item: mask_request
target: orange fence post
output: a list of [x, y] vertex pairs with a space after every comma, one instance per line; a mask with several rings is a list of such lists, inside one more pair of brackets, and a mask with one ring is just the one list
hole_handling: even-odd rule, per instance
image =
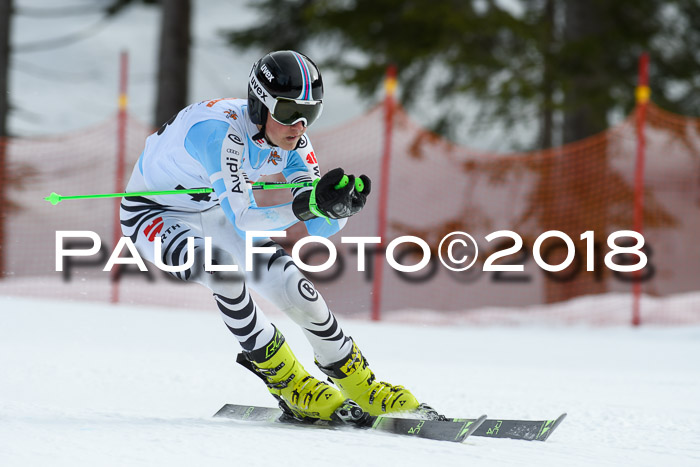
[[393, 117], [395, 105], [394, 95], [397, 83], [397, 71], [395, 65], [391, 65], [387, 68], [385, 82], [384, 117], [385, 126], [383, 152], [380, 173], [379, 187], [378, 234], [381, 240], [377, 252], [374, 256], [374, 273], [371, 317], [372, 321], [379, 321], [381, 317], [382, 289], [383, 267], [384, 262], [382, 253], [385, 243], [390, 173], [391, 148], [393, 128]]
[[[634, 230], [641, 234], [643, 229], [644, 201], [644, 175], [645, 153], [645, 136], [644, 129], [648, 103], [650, 96], [650, 89], [648, 83], [648, 70], [649, 56], [646, 52], [641, 55], [639, 62], [639, 72], [638, 85], [636, 89], [636, 124], [637, 148], [635, 174], [634, 201]], [[637, 270], [633, 284], [633, 299], [632, 322], [632, 326], [639, 326], [641, 322], [640, 299], [641, 301], [641, 272]]]
[[[114, 192], [122, 192], [124, 189], [124, 174], [126, 139], [127, 111], [128, 59], [128, 53], [124, 50], [120, 55], [120, 74], [117, 125], [117, 144]], [[121, 199], [115, 198], [114, 203], [113, 238], [113, 247], [115, 247], [122, 236], [119, 217], [120, 203]], [[119, 303], [119, 263], [112, 268], [111, 275], [112, 286], [111, 290], [110, 303]]]

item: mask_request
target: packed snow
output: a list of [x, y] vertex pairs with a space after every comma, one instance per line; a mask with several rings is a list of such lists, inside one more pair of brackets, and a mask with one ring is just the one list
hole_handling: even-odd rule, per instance
[[[447, 415], [467, 417], [483, 414], [499, 418], [551, 419], [566, 411], [569, 415], [546, 443], [471, 437], [461, 444], [403, 437], [373, 432], [261, 425], [211, 418], [224, 403], [275, 404], [258, 378], [234, 363], [238, 345], [223, 325], [218, 313], [39, 299], [0, 297], [0, 460], [2, 466], [188, 465], [303, 466], [329, 465], [464, 466], [533, 465], [541, 467], [570, 465], [700, 465], [700, 327], [631, 327], [535, 326], [503, 327], [378, 323], [340, 318], [346, 332], [355, 338], [380, 379], [408, 386], [421, 399]], [[308, 369], [319, 377], [310, 348], [299, 331], [284, 315], [270, 314]]]

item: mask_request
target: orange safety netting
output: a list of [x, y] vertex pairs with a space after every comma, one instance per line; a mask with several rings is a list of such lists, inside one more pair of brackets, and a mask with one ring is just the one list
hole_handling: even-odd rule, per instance
[[[454, 145], [421, 128], [399, 107], [394, 116], [385, 243], [401, 235], [416, 235], [430, 244], [434, 258], [423, 271], [401, 274], [384, 264], [381, 310], [389, 318], [393, 310], [433, 310], [473, 317], [475, 321], [495, 321], [504, 307], [518, 307], [513, 313], [526, 319], [538, 313], [525, 311], [530, 306], [557, 302], [591, 294], [616, 293], [629, 298], [617, 313], [602, 314], [595, 310], [574, 316], [562, 311], [551, 319], [604, 322], [628, 322], [631, 311], [633, 273], [615, 273], [604, 265], [608, 236], [618, 230], [633, 230], [635, 160], [637, 141], [634, 116], [596, 136], [562, 147], [529, 153], [489, 154]], [[10, 203], [4, 242], [5, 279], [0, 282], [0, 293], [109, 300], [111, 289], [109, 274], [101, 271], [112, 249], [114, 200], [69, 201], [54, 207], [42, 199], [53, 191], [63, 195], [108, 192], [115, 190], [116, 119], [64, 136], [38, 139], [10, 139], [6, 145], [9, 179], [4, 186]], [[687, 297], [650, 312], [642, 308], [643, 322], [670, 323], [700, 321], [700, 248], [697, 244], [700, 227], [700, 120], [676, 115], [649, 104], [647, 113], [643, 227], [649, 263], [641, 272], [643, 294], [654, 297], [678, 296]], [[377, 107], [364, 116], [332, 130], [309, 132], [323, 172], [338, 165], [355, 174], [365, 173], [374, 180], [373, 193], [365, 210], [350, 221], [341, 236], [376, 236], [378, 231], [377, 198], [385, 128], [382, 107]], [[338, 261], [330, 270], [310, 275], [334, 311], [366, 317], [370, 312], [373, 289], [373, 250], [369, 244], [365, 272], [357, 272], [357, 248], [341, 243], [337, 235]], [[211, 308], [209, 291], [189, 284], [191, 294], [171, 290], [182, 286], [155, 269], [149, 274], [137, 273], [132, 266], [123, 273], [118, 295], [123, 302]], [[55, 272], [55, 232], [59, 230], [92, 230], [99, 234], [104, 245], [101, 255], [73, 260], [65, 273]], [[550, 230], [565, 232], [577, 248], [573, 263], [561, 272], [545, 272], [533, 260], [533, 246], [539, 235]], [[451, 272], [434, 257], [442, 237], [455, 231], [469, 232], [481, 248], [477, 264], [466, 272]], [[514, 244], [505, 238], [487, 243], [485, 236], [500, 229], [516, 232], [523, 240], [523, 247], [494, 264], [523, 264], [523, 272], [483, 272], [485, 258]], [[151, 128], [131, 118], [127, 128], [127, 178]], [[563, 241], [551, 239], [541, 244], [540, 254], [548, 264], [561, 264], [567, 253]], [[585, 231], [594, 231], [594, 272], [587, 272], [587, 242], [579, 238]], [[308, 246], [302, 250], [308, 263], [324, 263], [327, 250]], [[290, 194], [265, 192], [256, 195], [260, 205], [275, 204]], [[396, 251], [402, 263], [415, 264], [421, 255]], [[306, 233], [302, 225], [291, 228], [287, 245]], [[634, 255], [617, 255], [615, 262], [636, 263]]]

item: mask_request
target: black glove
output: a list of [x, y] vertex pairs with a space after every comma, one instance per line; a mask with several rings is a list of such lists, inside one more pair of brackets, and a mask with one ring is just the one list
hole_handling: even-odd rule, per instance
[[354, 214], [360, 211], [364, 206], [366, 202], [367, 197], [371, 190], [371, 181], [368, 176], [363, 174], [358, 177], [355, 181], [355, 190], [351, 193], [352, 199], [352, 205], [351, 209]]
[[346, 175], [341, 167], [330, 171], [318, 180], [312, 191], [303, 193], [295, 198], [293, 204], [293, 210], [297, 218], [304, 221], [319, 217], [324, 217], [336, 219], [349, 217], [357, 213], [364, 207], [367, 195], [371, 189], [370, 179], [365, 175], [360, 176], [356, 181], [354, 175]]

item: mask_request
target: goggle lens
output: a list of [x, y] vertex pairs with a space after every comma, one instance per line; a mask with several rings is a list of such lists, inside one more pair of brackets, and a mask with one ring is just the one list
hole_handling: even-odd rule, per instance
[[279, 123], [286, 125], [292, 125], [300, 121], [305, 121], [305, 126], [310, 126], [320, 115], [322, 111], [322, 101], [311, 101], [297, 100], [278, 97], [271, 113], [272, 118]]

